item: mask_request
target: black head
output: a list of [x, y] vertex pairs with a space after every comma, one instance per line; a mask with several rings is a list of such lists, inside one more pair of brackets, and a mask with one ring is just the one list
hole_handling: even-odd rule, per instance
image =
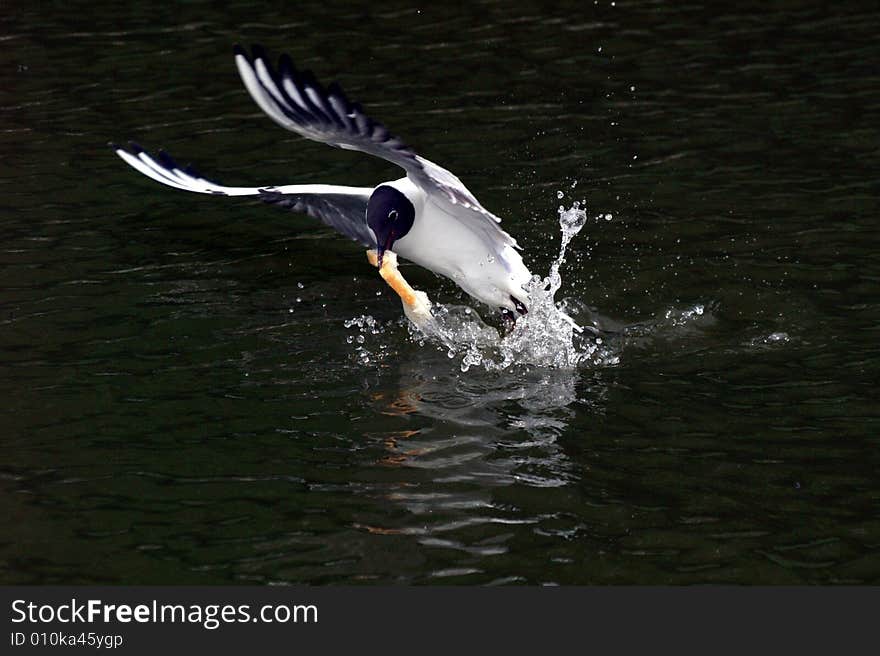
[[392, 250], [393, 245], [396, 240], [406, 235], [412, 227], [415, 219], [415, 208], [408, 198], [404, 194], [392, 187], [383, 185], [376, 188], [369, 199], [366, 216], [368, 225], [376, 237], [379, 264], [381, 268], [383, 255], [386, 250]]

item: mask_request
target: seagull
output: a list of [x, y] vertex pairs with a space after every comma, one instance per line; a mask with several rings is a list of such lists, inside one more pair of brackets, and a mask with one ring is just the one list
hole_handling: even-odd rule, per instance
[[406, 176], [370, 187], [317, 184], [250, 187], [227, 187], [203, 178], [190, 167], [181, 167], [169, 154], [160, 150], [155, 157], [133, 142], [126, 148], [111, 144], [116, 154], [136, 170], [161, 184], [191, 192], [228, 196], [256, 196], [262, 201], [314, 217], [369, 249], [370, 261], [382, 271], [387, 253], [396, 254], [439, 275], [449, 278], [470, 296], [487, 305], [500, 310], [507, 325], [528, 311], [529, 297], [524, 287], [533, 277], [524, 264], [516, 240], [501, 228], [499, 218], [483, 207], [456, 175], [419, 155], [380, 123], [368, 117], [360, 105], [350, 101], [336, 82], [324, 88], [310, 71], [297, 71], [289, 55], [282, 55], [274, 66], [263, 48], [255, 44], [249, 52], [238, 44], [234, 48], [235, 63], [244, 85], [257, 105], [277, 124], [306, 138], [346, 150], [360, 151], [392, 162], [404, 170]]

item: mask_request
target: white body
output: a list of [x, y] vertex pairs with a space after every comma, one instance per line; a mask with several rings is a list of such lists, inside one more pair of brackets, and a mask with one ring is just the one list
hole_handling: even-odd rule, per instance
[[519, 253], [514, 247], [494, 237], [494, 231], [485, 230], [480, 222], [462, 221], [448, 211], [445, 203], [437, 202], [407, 177], [384, 184], [400, 190], [415, 206], [415, 220], [409, 232], [394, 243], [393, 250], [400, 256], [453, 281], [467, 293], [490, 306], [516, 310], [511, 296], [527, 306], [528, 298], [523, 286], [532, 278]]

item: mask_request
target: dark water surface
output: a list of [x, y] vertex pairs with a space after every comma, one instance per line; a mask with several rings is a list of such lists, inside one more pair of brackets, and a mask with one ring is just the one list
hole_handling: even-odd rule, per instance
[[[880, 12], [848, 3], [759, 3], [718, 13], [718, 4], [641, 2], [551, 4], [485, 1], [457, 13], [399, 3], [288, 3], [263, 10], [255, 3], [172, 3], [124, 8], [117, 3], [3, 3], [0, 34], [0, 583], [398, 582], [415, 583], [880, 583], [880, 228], [878, 218], [880, 154]], [[304, 141], [263, 117], [239, 82], [230, 51], [235, 41], [262, 43], [333, 79], [424, 155], [456, 172], [519, 240], [532, 270], [545, 274], [559, 247], [558, 206], [584, 199], [591, 219], [570, 248], [562, 295], [576, 299], [606, 327], [627, 327], [626, 336], [609, 339], [610, 362], [567, 370], [527, 367], [461, 372], [460, 358], [410, 338], [398, 305], [356, 247], [310, 219], [244, 200], [191, 195], [154, 185], [115, 159], [105, 142], [130, 139], [171, 151], [227, 185], [314, 182], [369, 184], [398, 175], [384, 162]], [[406, 275], [440, 301], [467, 303], [451, 284], [408, 266]], [[349, 323], [364, 314], [377, 321], [375, 331]]]

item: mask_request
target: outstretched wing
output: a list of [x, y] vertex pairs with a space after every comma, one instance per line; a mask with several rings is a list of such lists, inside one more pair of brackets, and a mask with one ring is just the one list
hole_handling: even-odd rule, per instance
[[297, 71], [289, 55], [283, 54], [275, 67], [262, 47], [254, 45], [251, 54], [237, 44], [234, 49], [236, 65], [247, 89], [260, 108], [279, 125], [309, 139], [347, 150], [357, 150], [379, 157], [402, 167], [413, 182], [424, 190], [453, 216], [477, 222], [479, 227], [508, 244], [515, 245], [515, 241], [497, 225], [501, 220], [483, 207], [459, 179], [449, 171], [419, 156], [400, 139], [390, 133], [385, 126], [367, 116], [359, 104], [351, 102], [336, 82], [324, 88], [310, 71]]
[[337, 231], [367, 247], [375, 247], [375, 241], [367, 226], [365, 212], [373, 188], [329, 185], [296, 185], [253, 187], [226, 187], [203, 178], [190, 167], [180, 167], [170, 155], [161, 150], [155, 159], [136, 144], [131, 143], [128, 150], [111, 144], [117, 155], [138, 171], [156, 181], [171, 187], [192, 192], [228, 196], [257, 196], [260, 200], [303, 213], [320, 220]]
[[340, 87], [334, 83], [327, 90], [318, 82], [310, 71], [297, 71], [289, 55], [285, 54], [280, 57], [277, 68], [272, 65], [262, 47], [255, 44], [252, 57], [237, 44], [234, 48], [236, 65], [247, 90], [263, 111], [278, 124], [309, 139], [345, 149], [362, 151], [385, 159], [406, 169], [418, 166], [414, 152], [381, 124], [369, 118], [358, 104], [350, 102]]

